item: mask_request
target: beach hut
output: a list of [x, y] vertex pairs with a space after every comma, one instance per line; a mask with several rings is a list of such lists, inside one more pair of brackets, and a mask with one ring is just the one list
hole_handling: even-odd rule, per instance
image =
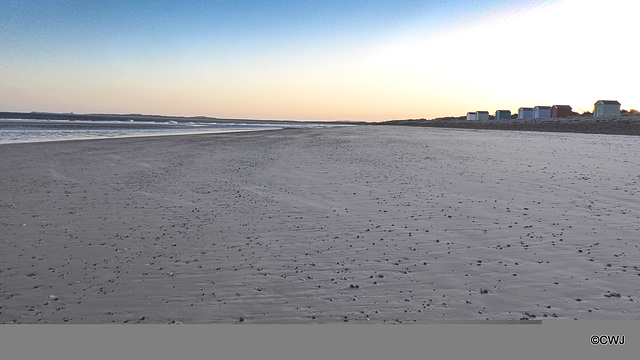
[[520, 107], [518, 113], [518, 119], [529, 119], [533, 118], [533, 108], [525, 107]]
[[621, 104], [617, 101], [613, 100], [598, 100], [594, 105], [594, 111], [593, 113], [594, 117], [609, 116], [613, 116], [620, 115], [620, 108]]
[[551, 108], [551, 118], [553, 118], [568, 117], [572, 115], [572, 110], [571, 106], [567, 105], [553, 105]]
[[489, 120], [489, 112], [487, 111], [476, 111], [476, 120]]
[[495, 115], [495, 119], [509, 119], [511, 118], [511, 114], [510, 110], [496, 110]]
[[476, 120], [476, 112], [468, 112], [467, 115], [467, 120]]
[[535, 106], [533, 110], [533, 118], [549, 118], [551, 114], [551, 107], [549, 106]]

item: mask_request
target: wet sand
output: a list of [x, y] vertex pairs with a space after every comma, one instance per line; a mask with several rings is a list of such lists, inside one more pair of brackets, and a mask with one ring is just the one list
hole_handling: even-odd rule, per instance
[[632, 136], [371, 126], [347, 128], [293, 129], [263, 132], [2, 145], [0, 151], [0, 323], [303, 323], [428, 323], [451, 320], [639, 319], [640, 240], [640, 143]]

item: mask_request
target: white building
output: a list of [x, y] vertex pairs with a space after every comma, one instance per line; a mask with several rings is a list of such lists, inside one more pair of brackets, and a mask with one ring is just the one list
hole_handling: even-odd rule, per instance
[[467, 120], [476, 120], [476, 112], [468, 112], [467, 115]]
[[529, 119], [533, 118], [533, 108], [525, 107], [520, 107], [518, 113], [518, 119]]
[[551, 114], [551, 107], [549, 106], [535, 106], [533, 110], [533, 118], [550, 118]]
[[594, 111], [593, 113], [594, 117], [612, 116], [620, 115], [620, 108], [621, 104], [617, 101], [605, 100], [598, 100], [594, 105]]
[[489, 120], [489, 112], [487, 111], [476, 111], [476, 120]]

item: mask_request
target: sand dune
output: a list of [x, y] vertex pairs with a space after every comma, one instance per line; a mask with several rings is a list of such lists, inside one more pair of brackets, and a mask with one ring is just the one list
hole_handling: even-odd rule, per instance
[[565, 118], [527, 119], [507, 119], [471, 121], [464, 119], [444, 119], [427, 120], [423, 119], [415, 120], [397, 120], [380, 123], [382, 125], [399, 125], [429, 127], [460, 128], [469, 129], [502, 130], [557, 132], [602, 134], [625, 135], [640, 135], [640, 116], [636, 115], [623, 115], [615, 117], [604, 117], [600, 118], [585, 116], [580, 116]]
[[640, 183], [640, 144], [630, 136], [372, 126], [346, 128], [296, 129], [249, 133], [6, 145], [0, 146], [0, 323], [342, 323], [427, 323], [445, 320], [594, 319], [640, 319], [639, 295]]

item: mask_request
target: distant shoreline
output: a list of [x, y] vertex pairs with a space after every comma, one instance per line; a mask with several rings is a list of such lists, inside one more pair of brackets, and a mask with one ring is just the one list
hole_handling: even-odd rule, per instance
[[271, 130], [289, 128], [327, 127], [340, 126], [352, 126], [355, 124], [343, 124], [327, 122], [277, 121], [256, 121], [203, 118], [196, 118], [145, 117], [106, 115], [79, 115], [71, 117], [67, 114], [41, 114], [35, 119], [33, 114], [15, 113], [5, 113], [6, 117], [0, 117], [0, 145], [21, 143], [118, 138], [131, 137], [166, 136], [194, 134], [205, 134]]
[[500, 130], [533, 131], [546, 132], [590, 133], [595, 134], [628, 135], [640, 136], [640, 116], [628, 115], [608, 118], [592, 118], [578, 117], [543, 119], [518, 119], [496, 120], [484, 120], [480, 121], [453, 119], [441, 119], [429, 120], [421, 119], [395, 120], [377, 123], [375, 125], [392, 125], [449, 128]]
[[19, 112], [0, 112], [0, 118], [13, 119], [61, 120], [86, 121], [127, 121], [131, 120], [136, 121], [174, 121], [180, 123], [186, 123], [195, 121], [202, 122], [236, 122], [240, 121], [250, 123], [262, 123], [266, 122], [273, 123], [320, 123], [343, 124], [364, 124], [364, 122], [352, 121], [329, 121], [317, 120], [311, 121], [289, 120], [257, 119], [238, 119], [220, 118], [201, 116], [186, 117], [182, 116], [149, 115], [141, 114], [87, 114], [65, 113], [30, 112], [31, 113]]
[[580, 116], [564, 118], [540, 119], [524, 119], [484, 120], [478, 121], [455, 118], [425, 120], [427, 119], [418, 119], [393, 120], [378, 122], [350, 121], [306, 121], [284, 120], [232, 119], [217, 118], [200, 116], [190, 117], [155, 115], [133, 114], [85, 114], [33, 112], [29, 113], [17, 112], [0, 112], [0, 118], [11, 119], [64, 120], [81, 121], [159, 121], [185, 123], [196, 121], [201, 122], [236, 122], [240, 121], [250, 123], [305, 123], [314, 122], [328, 124], [370, 125], [387, 125], [469, 129], [500, 130], [581, 133], [640, 136], [640, 115], [627, 115], [605, 118], [581, 117]]

